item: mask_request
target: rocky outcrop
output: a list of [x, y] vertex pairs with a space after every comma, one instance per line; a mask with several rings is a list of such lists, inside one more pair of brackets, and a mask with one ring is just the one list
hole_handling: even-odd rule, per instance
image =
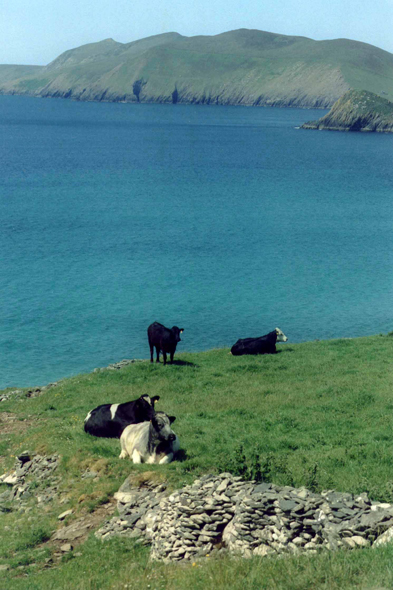
[[[57, 455], [45, 456], [27, 451], [25, 451], [18, 456], [13, 470], [0, 476], [0, 484], [7, 484], [8, 489], [0, 493], [0, 511], [6, 511], [11, 502], [15, 509], [16, 508], [23, 511], [23, 505], [34, 496], [39, 504], [43, 504], [52, 500], [57, 496], [57, 489], [58, 479], [53, 477], [55, 471], [59, 464], [61, 458]], [[47, 483], [37, 492], [37, 484], [45, 481]]]
[[97, 531], [96, 536], [104, 540], [116, 535], [131, 537], [151, 546], [151, 559], [167, 561], [179, 561], [185, 559], [195, 559], [211, 553], [230, 552], [246, 557], [286, 554], [315, 553], [323, 549], [334, 550], [340, 548], [351, 549], [370, 546], [383, 533], [393, 526], [393, 505], [371, 502], [365, 493], [356, 495], [327, 491], [320, 494], [313, 493], [304, 488], [282, 487], [267, 483], [258, 484], [252, 481], [244, 481], [226, 472], [218, 476], [207, 475], [176, 492], [168, 493], [164, 484], [148, 484], [142, 488], [134, 487], [128, 478], [115, 496], [118, 503], [119, 517], [115, 517]]
[[38, 397], [45, 393], [48, 390], [58, 385], [58, 382], [54, 382], [42, 387], [36, 387], [24, 390], [20, 389], [13, 390], [5, 392], [0, 395], [0, 402], [12, 400], [17, 400], [15, 399], [21, 400], [27, 398], [31, 398]]
[[143, 362], [148, 362], [144, 359], [124, 359], [116, 363], [111, 364], [106, 367], [100, 368], [95, 368], [92, 372], [97, 373], [102, 372], [106, 370], [119, 370], [131, 364]]
[[393, 132], [393, 103], [377, 95], [370, 92], [353, 90], [344, 94], [333, 106], [328, 114], [316, 121], [309, 122], [302, 125], [301, 129], [347, 131], [378, 132]]

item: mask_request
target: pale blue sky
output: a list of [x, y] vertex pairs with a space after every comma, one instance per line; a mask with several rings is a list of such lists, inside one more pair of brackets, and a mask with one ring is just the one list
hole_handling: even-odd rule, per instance
[[0, 0], [0, 63], [34, 64], [39, 65], [47, 64], [65, 50], [111, 37], [117, 41], [125, 43], [148, 36], [173, 31], [187, 36], [200, 35], [212, 35], [239, 28], [251, 28], [283, 34], [305, 36], [317, 39], [347, 38], [372, 44], [393, 53], [393, 0], [248, 0], [242, 2], [230, 0], [34, 0]]

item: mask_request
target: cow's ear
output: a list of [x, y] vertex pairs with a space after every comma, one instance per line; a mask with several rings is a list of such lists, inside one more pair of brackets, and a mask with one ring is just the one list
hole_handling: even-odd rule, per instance
[[176, 420], [176, 417], [174, 416], [168, 416], [169, 419], [171, 424]]
[[185, 328], [181, 328], [180, 331], [180, 333], [183, 333], [184, 329]]
[[161, 396], [153, 396], [151, 399], [151, 405], [154, 407], [155, 404], [159, 401], [160, 397]]

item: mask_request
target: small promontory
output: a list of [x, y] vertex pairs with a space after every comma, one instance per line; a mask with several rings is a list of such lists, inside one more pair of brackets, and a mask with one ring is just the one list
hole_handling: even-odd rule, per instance
[[316, 121], [311, 121], [302, 125], [302, 129], [375, 132], [393, 132], [393, 102], [381, 97], [374, 93], [362, 90], [350, 90], [334, 103], [331, 110], [324, 116]]

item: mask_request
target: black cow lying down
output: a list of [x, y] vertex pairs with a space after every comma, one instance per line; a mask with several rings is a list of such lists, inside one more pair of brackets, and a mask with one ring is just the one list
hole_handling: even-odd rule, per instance
[[245, 355], [268, 354], [272, 354], [276, 353], [276, 342], [286, 342], [288, 339], [280, 329], [276, 328], [275, 330], [263, 336], [256, 338], [239, 339], [231, 348], [231, 354], [236, 356]]
[[156, 349], [157, 357], [155, 362], [159, 362], [159, 355], [161, 350], [163, 354], [164, 364], [165, 366], [168, 353], [170, 356], [170, 363], [172, 363], [177, 344], [177, 343], [181, 341], [180, 335], [185, 329], [174, 326], [170, 329], [157, 322], [155, 322], [149, 326], [147, 331], [151, 358], [151, 363], [153, 360], [154, 346]]
[[135, 424], [151, 420], [154, 413], [154, 404], [161, 398], [158, 396], [151, 397], [145, 394], [136, 400], [120, 404], [103, 404], [90, 411], [86, 417], [84, 425], [84, 430], [88, 433], [97, 437], [120, 438], [123, 431], [129, 424]]

